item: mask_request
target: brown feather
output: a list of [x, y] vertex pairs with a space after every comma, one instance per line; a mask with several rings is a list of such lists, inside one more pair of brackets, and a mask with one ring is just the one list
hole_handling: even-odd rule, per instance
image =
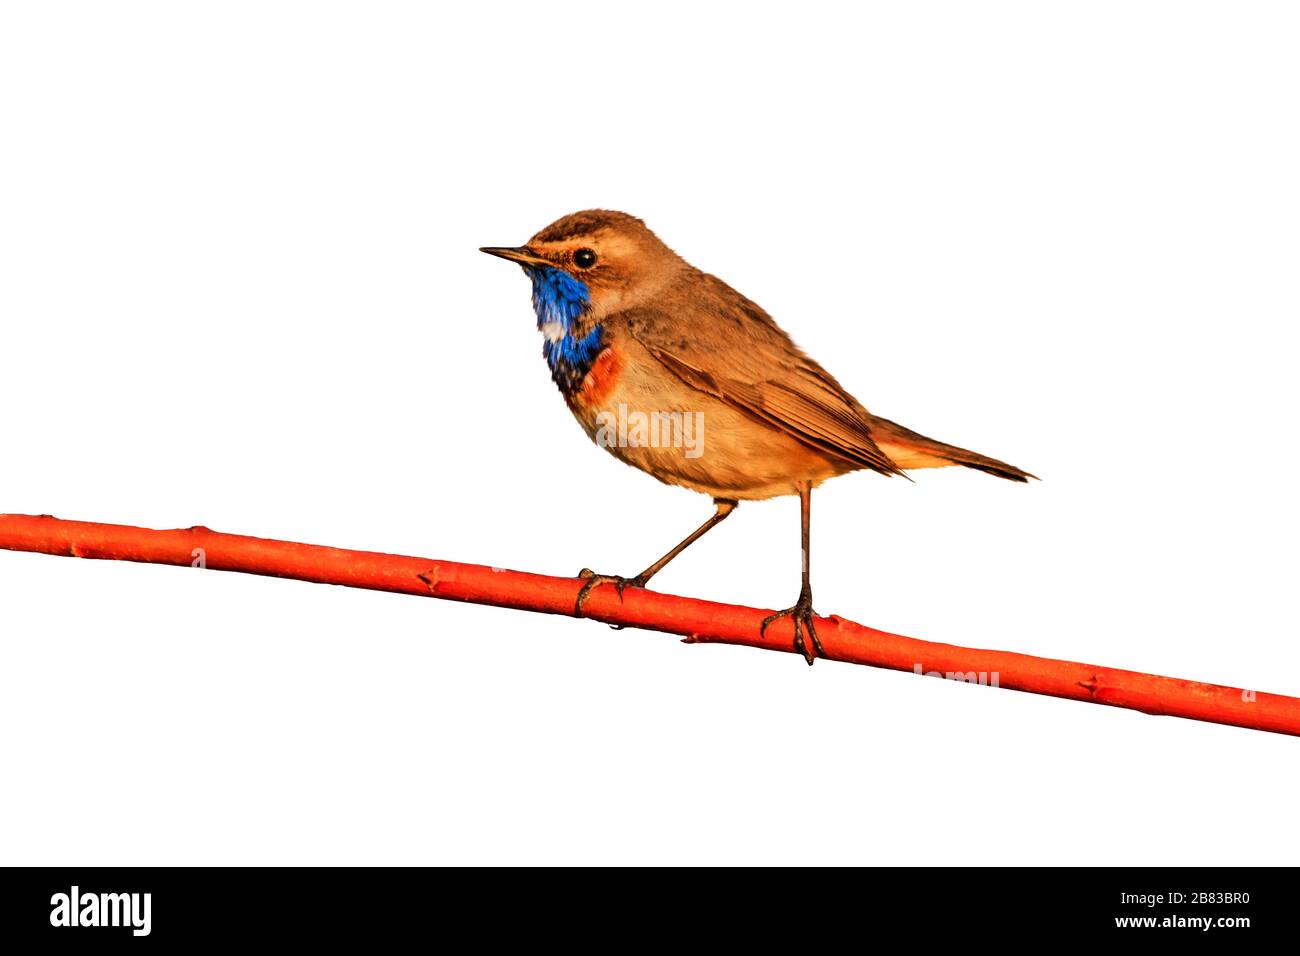
[[1026, 482], [1037, 477], [1027, 471], [985, 455], [928, 438], [892, 421], [871, 415], [870, 428], [881, 446], [905, 468], [941, 467], [954, 464], [964, 466], [1013, 481]]
[[[903, 473], [878, 446], [867, 426], [868, 414], [826, 370], [799, 349], [761, 308], [735, 291], [717, 278], [688, 268], [677, 282], [659, 292], [655, 307], [639, 306], [608, 316], [607, 323], [625, 328], [666, 368], [691, 387], [715, 397], [814, 448], [887, 475]], [[673, 319], [673, 315], [692, 317], [689, 326]]]

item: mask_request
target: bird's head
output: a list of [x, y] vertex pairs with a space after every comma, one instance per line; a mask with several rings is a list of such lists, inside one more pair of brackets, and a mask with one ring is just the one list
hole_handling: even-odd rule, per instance
[[565, 216], [535, 234], [526, 245], [514, 247], [482, 247], [483, 252], [518, 263], [531, 277], [539, 327], [549, 334], [568, 332], [581, 317], [597, 322], [608, 313], [639, 304], [661, 287], [683, 263], [640, 219], [618, 211], [589, 210]]

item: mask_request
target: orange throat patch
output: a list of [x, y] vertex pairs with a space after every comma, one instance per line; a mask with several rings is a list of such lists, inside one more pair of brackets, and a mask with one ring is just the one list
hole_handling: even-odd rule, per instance
[[609, 346], [600, 353], [590, 370], [584, 378], [575, 398], [580, 404], [590, 407], [603, 403], [615, 386], [625, 363], [622, 354], [613, 346]]

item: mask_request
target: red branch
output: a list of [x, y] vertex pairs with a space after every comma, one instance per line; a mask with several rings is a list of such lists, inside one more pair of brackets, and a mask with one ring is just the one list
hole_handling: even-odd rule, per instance
[[[582, 581], [432, 559], [343, 549], [214, 532], [204, 527], [162, 531], [126, 526], [60, 520], [50, 516], [0, 515], [0, 549], [79, 557], [201, 567], [477, 603], [552, 614], [571, 614]], [[827, 656], [835, 660], [912, 672], [995, 678], [999, 687], [1137, 710], [1148, 714], [1176, 716], [1300, 736], [1300, 699], [1291, 697], [1009, 652], [966, 648], [894, 635], [833, 616], [817, 620], [818, 633]], [[620, 599], [613, 585], [594, 590], [584, 606], [584, 617], [614, 625], [631, 626], [682, 635], [688, 643], [715, 642], [792, 652], [792, 623], [780, 619], [760, 638], [759, 625], [769, 611], [630, 588]]]

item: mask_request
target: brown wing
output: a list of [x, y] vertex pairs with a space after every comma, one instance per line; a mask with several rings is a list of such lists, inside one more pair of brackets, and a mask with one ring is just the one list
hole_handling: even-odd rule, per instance
[[762, 309], [713, 277], [695, 272], [659, 297], [654, 308], [638, 306], [608, 319], [621, 325], [665, 367], [689, 386], [719, 399], [814, 448], [884, 474], [903, 474], [877, 445], [868, 428], [869, 414], [831, 375], [799, 349]]

